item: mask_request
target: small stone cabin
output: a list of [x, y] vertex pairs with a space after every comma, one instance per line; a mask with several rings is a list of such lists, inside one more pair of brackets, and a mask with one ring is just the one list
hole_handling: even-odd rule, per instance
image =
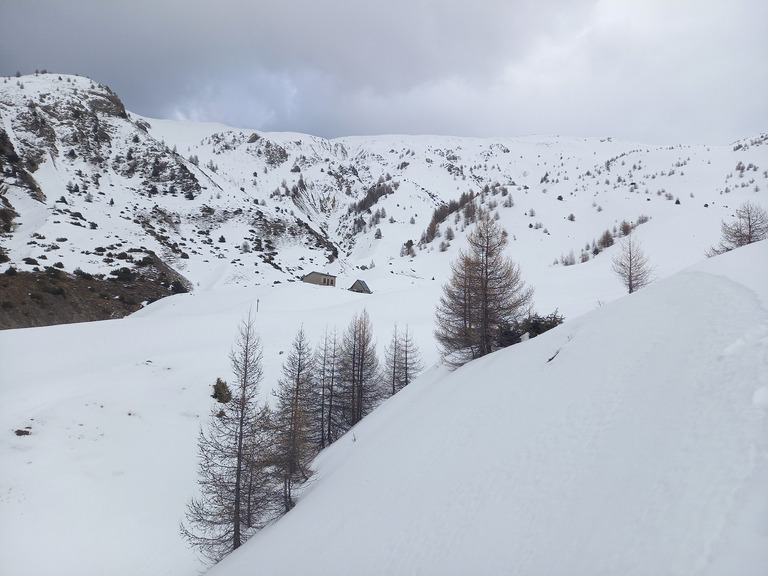
[[301, 280], [304, 282], [318, 285], [327, 286], [336, 286], [336, 276], [319, 272], [313, 271], [303, 276]]
[[358, 279], [348, 290], [359, 293], [363, 293], [370, 294], [371, 291], [366, 282], [362, 280]]

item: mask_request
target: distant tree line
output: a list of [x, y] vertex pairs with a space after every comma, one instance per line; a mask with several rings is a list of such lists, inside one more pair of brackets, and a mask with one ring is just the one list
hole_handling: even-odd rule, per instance
[[212, 397], [218, 401], [212, 409], [207, 428], [200, 430], [198, 444], [199, 466], [198, 480], [199, 493], [189, 501], [185, 517], [180, 526], [181, 534], [207, 560], [215, 563], [242, 544], [259, 529], [295, 506], [297, 489], [312, 476], [311, 462], [319, 451], [333, 443], [358, 423], [380, 403], [409, 384], [423, 368], [420, 352], [408, 327], [394, 330], [382, 366], [377, 358], [372, 326], [366, 310], [354, 315], [344, 334], [328, 328], [314, 349], [302, 327], [298, 330], [282, 368], [272, 403], [259, 404], [259, 391], [262, 381], [262, 345], [251, 313], [241, 321], [230, 359], [234, 378], [232, 387], [219, 377], [214, 385]]
[[382, 178], [378, 183], [370, 187], [360, 201], [351, 204], [348, 211], [350, 214], [355, 213], [359, 214], [368, 210], [377, 203], [380, 198], [386, 195], [393, 194], [398, 183], [391, 184]]

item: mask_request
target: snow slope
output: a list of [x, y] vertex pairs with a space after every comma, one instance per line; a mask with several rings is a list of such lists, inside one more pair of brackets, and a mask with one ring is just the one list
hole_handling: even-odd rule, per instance
[[[269, 574], [464, 574], [469, 573], [584, 574], [758, 574], [768, 563], [768, 445], [765, 426], [768, 407], [768, 243], [762, 242], [707, 261], [566, 323], [560, 328], [451, 372], [437, 366], [382, 406], [316, 460], [317, 473], [296, 508], [214, 569], [213, 574], [250, 574], [255, 568]], [[411, 325], [429, 366], [438, 359], [430, 339], [435, 290], [409, 283], [367, 296], [297, 283], [255, 289], [232, 288], [170, 297], [122, 320], [0, 332], [1, 399], [0, 416], [0, 573], [5, 575], [192, 574], [203, 567], [176, 531], [186, 502], [195, 489], [197, 431], [211, 407], [211, 386], [217, 376], [228, 377], [227, 355], [239, 318], [259, 300], [258, 327], [265, 344], [265, 396], [275, 384], [285, 351], [301, 323], [315, 342], [326, 325], [344, 330], [354, 312], [367, 307], [382, 349], [394, 322]], [[29, 436], [15, 436], [12, 431], [29, 427]]]
[[685, 271], [528, 342], [493, 354], [451, 373], [438, 368], [389, 401], [318, 458], [316, 479], [296, 508], [212, 569], [210, 575], [239, 576], [257, 571], [269, 574], [698, 574], [761, 574], [768, 570], [768, 450], [766, 419], [768, 388], [768, 243], [763, 242]]
[[[179, 536], [178, 527], [186, 502], [196, 489], [196, 433], [210, 412], [212, 385], [217, 377], [230, 378], [228, 355], [239, 319], [258, 304], [257, 325], [264, 344], [264, 380], [261, 392], [266, 399], [280, 374], [280, 367], [297, 329], [302, 325], [314, 343], [326, 327], [344, 330], [354, 314], [366, 306], [379, 336], [380, 350], [386, 344], [394, 322], [411, 326], [430, 364], [437, 360], [431, 341], [433, 294], [411, 286], [367, 299], [364, 295], [299, 283], [254, 289], [224, 288], [163, 299], [124, 319], [38, 328], [0, 331], [0, 513], [0, 575], [41, 574], [81, 575], [192, 574], [202, 568], [194, 553]], [[408, 296], [414, 307], [397, 306]], [[29, 430], [29, 436], [14, 436], [14, 430]]]

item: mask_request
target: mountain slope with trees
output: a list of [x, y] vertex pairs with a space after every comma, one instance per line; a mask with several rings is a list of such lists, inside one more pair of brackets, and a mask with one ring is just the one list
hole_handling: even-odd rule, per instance
[[[477, 220], [491, 214], [510, 235], [509, 249], [525, 273], [570, 277], [562, 268], [608, 259], [601, 254], [631, 230], [657, 239], [642, 238], [651, 260], [665, 238], [674, 236], [675, 258], [656, 271], [661, 278], [694, 262], [718, 241], [718, 229], [745, 200], [766, 208], [765, 134], [723, 146], [647, 145], [604, 138], [585, 139], [546, 137], [482, 139], [428, 136], [370, 136], [326, 140], [305, 134], [261, 132], [216, 125], [141, 118], [126, 110], [118, 96], [92, 79], [42, 73], [0, 81], [0, 217], [0, 260], [22, 274], [6, 280], [9, 290], [0, 311], [0, 327], [15, 327], [93, 318], [78, 311], [90, 302], [75, 281], [77, 271], [112, 282], [100, 290], [107, 317], [124, 316], [148, 302], [182, 290], [204, 290], [220, 285], [268, 285], [296, 281], [314, 269], [341, 276], [344, 283], [366, 278], [372, 266], [387, 266], [398, 278], [423, 277], [417, 259], [428, 254], [441, 262], [439, 277], [447, 277], [451, 258]], [[29, 283], [12, 288], [29, 273], [33, 282], [53, 266], [59, 269], [61, 298], [30, 299]], [[58, 316], [49, 312], [54, 307], [72, 311]], [[688, 233], [692, 221], [704, 233]]]

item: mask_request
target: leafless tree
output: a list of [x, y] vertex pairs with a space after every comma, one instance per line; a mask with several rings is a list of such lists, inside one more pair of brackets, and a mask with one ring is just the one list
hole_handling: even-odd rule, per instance
[[316, 376], [315, 381], [315, 399], [313, 403], [313, 416], [314, 428], [312, 437], [318, 449], [322, 449], [334, 442], [340, 434], [339, 429], [339, 424], [334, 418], [337, 414], [335, 406], [338, 401], [338, 376], [340, 345], [336, 329], [330, 330], [326, 329], [315, 353]]
[[443, 294], [437, 307], [435, 336], [445, 361], [452, 366], [459, 366], [470, 360], [489, 354], [499, 348], [500, 332], [506, 326], [512, 325], [531, 311], [533, 292], [522, 280], [519, 266], [503, 253], [507, 244], [507, 233], [487, 213], [468, 236], [468, 251], [461, 250], [457, 260], [451, 264], [451, 275], [447, 284], [443, 286]]
[[277, 401], [274, 414], [273, 464], [278, 483], [282, 485], [282, 500], [284, 512], [288, 512], [294, 505], [294, 487], [306, 481], [311, 474], [310, 463], [318, 451], [311, 441], [315, 367], [311, 347], [302, 326], [298, 332], [293, 342], [291, 351], [282, 367], [283, 376], [279, 381], [279, 387], [275, 394]]
[[724, 220], [721, 224], [721, 239], [718, 246], [710, 248], [706, 255], [709, 257], [727, 252], [741, 246], [747, 245], [768, 238], [768, 213], [759, 205], [746, 201], [735, 210], [736, 220], [727, 224]]
[[390, 343], [385, 350], [386, 385], [392, 396], [406, 386], [423, 370], [423, 363], [419, 349], [407, 324], [403, 331], [398, 331], [397, 325], [395, 325]]
[[334, 417], [340, 424], [340, 431], [345, 431], [354, 426], [380, 402], [383, 396], [379, 369], [379, 361], [375, 350], [372, 327], [367, 311], [365, 309], [359, 314], [355, 314], [343, 337], [339, 366], [339, 394], [334, 410], [338, 414]]
[[619, 252], [613, 257], [612, 264], [612, 270], [620, 279], [630, 294], [652, 282], [655, 278], [654, 269], [650, 264], [638, 240], [631, 234], [622, 240], [619, 248]]
[[260, 525], [269, 506], [270, 492], [268, 475], [264, 471], [265, 455], [268, 451], [265, 430], [269, 416], [268, 408], [258, 406], [257, 401], [262, 374], [262, 345], [254, 325], [255, 319], [250, 312], [239, 324], [236, 341], [229, 356], [236, 384], [232, 387], [232, 398], [226, 403], [216, 403], [212, 409], [207, 431], [201, 428], [198, 441], [199, 464], [199, 494], [191, 499], [187, 506], [186, 523], [182, 522], [180, 527], [182, 535], [209, 561], [216, 562], [245, 542]]

